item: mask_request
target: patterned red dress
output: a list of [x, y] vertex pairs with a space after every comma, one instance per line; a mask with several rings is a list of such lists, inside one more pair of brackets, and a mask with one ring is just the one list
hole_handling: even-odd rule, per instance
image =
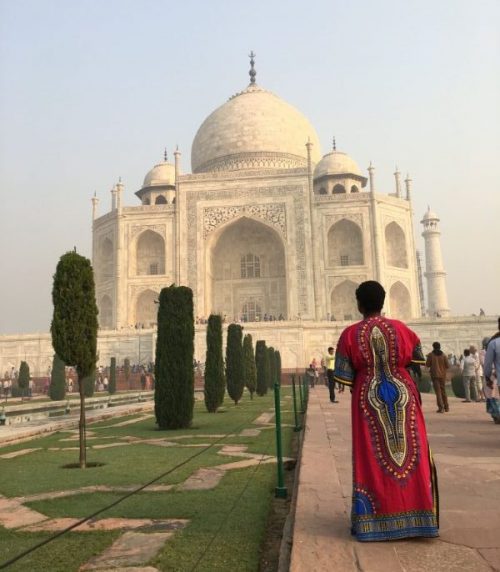
[[361, 541], [387, 540], [411, 537], [438, 537], [438, 506], [437, 479], [428, 444], [419, 393], [406, 368], [412, 363], [425, 363], [418, 336], [401, 322], [378, 316], [366, 319], [347, 328], [340, 337], [337, 348], [334, 377], [339, 382], [352, 388], [353, 499], [352, 504], [352, 533]]

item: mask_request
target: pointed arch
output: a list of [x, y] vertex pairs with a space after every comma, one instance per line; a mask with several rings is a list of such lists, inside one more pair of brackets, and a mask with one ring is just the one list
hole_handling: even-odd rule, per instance
[[385, 239], [387, 263], [390, 266], [401, 268], [408, 268], [408, 262], [405, 233], [399, 224], [393, 221], [385, 227]]
[[345, 185], [337, 184], [333, 187], [332, 192], [332, 194], [339, 194], [346, 193]]
[[403, 283], [397, 280], [391, 287], [389, 293], [390, 309], [391, 317], [404, 321], [411, 319], [412, 315], [411, 306], [411, 299], [409, 291]]
[[162, 195], [158, 195], [155, 200], [155, 204], [167, 204], [167, 199]]
[[219, 313], [229, 319], [259, 319], [260, 316], [271, 315], [278, 317], [287, 315], [286, 262], [284, 241], [275, 229], [263, 221], [246, 216], [242, 216], [225, 224], [214, 233], [207, 245], [206, 258], [207, 271], [205, 276], [206, 306], [212, 312]]
[[99, 325], [101, 329], [112, 329], [112, 301], [109, 295], [105, 295], [100, 299], [99, 306]]
[[343, 320], [354, 321], [359, 320], [361, 316], [357, 308], [357, 304], [355, 294], [358, 284], [350, 280], [345, 280], [336, 286], [331, 293], [331, 311], [332, 319], [337, 320]]
[[138, 295], [136, 302], [136, 326], [146, 328], [153, 327], [157, 322], [157, 302], [159, 295], [158, 293], [150, 289], [146, 289]]
[[328, 266], [343, 266], [364, 265], [363, 237], [361, 228], [355, 223], [347, 219], [341, 219], [331, 226], [329, 230], [327, 239], [328, 257]]
[[142, 232], [139, 236], [136, 243], [136, 275], [160, 275], [165, 274], [165, 240], [157, 233], [149, 229]]

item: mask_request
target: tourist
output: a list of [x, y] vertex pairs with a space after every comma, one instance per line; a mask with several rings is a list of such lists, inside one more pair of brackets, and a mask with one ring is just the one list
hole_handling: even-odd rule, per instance
[[437, 413], [449, 412], [449, 406], [445, 386], [447, 369], [449, 368], [449, 363], [446, 355], [442, 352], [441, 347], [439, 342], [433, 342], [433, 351], [427, 355], [426, 365], [430, 370], [431, 379], [434, 387], [438, 409]]
[[470, 345], [470, 351], [471, 357], [473, 357], [475, 361], [475, 379], [476, 395], [480, 401], [484, 402], [485, 398], [483, 390], [483, 370], [479, 353], [474, 345]]
[[[465, 348], [464, 353], [464, 357], [460, 364], [462, 375], [463, 384], [465, 392], [465, 398], [464, 402], [471, 402], [471, 389], [475, 389], [475, 372], [476, 362], [474, 358], [470, 355], [470, 350]], [[477, 395], [476, 396], [476, 401], [480, 401]]]
[[369, 281], [361, 284], [356, 291], [358, 308], [364, 319], [343, 330], [338, 343], [335, 364], [335, 379], [352, 389], [353, 496], [351, 532], [361, 541], [392, 540], [413, 537], [438, 537], [438, 502], [436, 474], [429, 448], [423, 414], [416, 386], [406, 368], [412, 362], [425, 364], [418, 336], [402, 323], [381, 316], [386, 293], [379, 282]]
[[492, 376], [494, 367], [497, 379], [497, 383], [500, 383], [500, 317], [498, 320], [498, 330], [492, 337], [487, 344], [486, 353], [484, 361], [484, 373], [485, 379], [489, 387], [493, 386]]
[[309, 387], [314, 388], [315, 384], [315, 369], [312, 363], [310, 363], [308, 368], [306, 370], [306, 377]]
[[338, 403], [335, 396], [335, 382], [334, 375], [335, 361], [334, 348], [330, 346], [327, 351], [328, 352], [324, 360], [324, 364], [326, 368], [327, 377], [329, 393], [330, 398], [330, 402], [334, 403]]

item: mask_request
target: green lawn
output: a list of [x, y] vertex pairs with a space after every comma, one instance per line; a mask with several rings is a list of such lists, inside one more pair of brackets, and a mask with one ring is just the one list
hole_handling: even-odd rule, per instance
[[[269, 464], [228, 471], [217, 486], [211, 490], [142, 492], [127, 499], [98, 517], [151, 518], [184, 518], [189, 520], [188, 527], [174, 534], [152, 565], [163, 571], [191, 571], [203, 554], [195, 570], [256, 571], [270, 503], [276, 484], [276, 465]], [[74, 434], [67, 432], [61, 433], [0, 449], [0, 454], [25, 448], [40, 447], [40, 451], [11, 459], [0, 459], [0, 494], [11, 497], [66, 490], [92, 485], [126, 486], [143, 484], [199, 452], [201, 448], [176, 446], [164, 447], [142, 443], [105, 449], [88, 449], [88, 460], [104, 463], [102, 467], [84, 470], [61, 468], [64, 464], [77, 461], [78, 451], [48, 451], [50, 447], [77, 447], [78, 441], [66, 441]], [[152, 439], [164, 438], [180, 445], [214, 443], [212, 447], [157, 482], [167, 484], [181, 483], [199, 468], [234, 462], [243, 459], [217, 454], [224, 445], [245, 445], [250, 453], [275, 454], [275, 431], [264, 427], [258, 436], [242, 437], [238, 433], [245, 428], [259, 428], [253, 422], [259, 415], [273, 408], [273, 393], [264, 397], [251, 400], [246, 396], [236, 408], [226, 399], [225, 411], [215, 414], [207, 414], [202, 403], [196, 403], [193, 429], [178, 431], [157, 431], [152, 418], [121, 427], [115, 426], [128, 418], [116, 418], [91, 425], [89, 429], [97, 439], [89, 439], [88, 446], [116, 442], [126, 442], [125, 438]], [[94, 554], [101, 553], [121, 532], [71, 532], [9, 567], [13, 571], [75, 571]], [[28, 501], [25, 505], [50, 517], [83, 517], [124, 496], [119, 492], [94, 492], [46, 500]], [[0, 527], [0, 563], [50, 535], [8, 531]], [[293, 432], [291, 426], [283, 429], [284, 453], [290, 455]], [[293, 412], [283, 412], [283, 423], [292, 424]], [[286, 399], [284, 409], [291, 410], [291, 401]], [[227, 435], [222, 439], [206, 435]], [[283, 389], [283, 396], [289, 395], [289, 389]]]

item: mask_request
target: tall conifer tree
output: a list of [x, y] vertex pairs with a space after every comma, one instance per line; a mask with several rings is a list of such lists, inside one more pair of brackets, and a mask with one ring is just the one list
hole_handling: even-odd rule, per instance
[[80, 397], [80, 421], [79, 425], [80, 447], [80, 468], [86, 468], [86, 443], [85, 396], [83, 379], [91, 374], [95, 368], [97, 357], [97, 350], [98, 312], [95, 297], [95, 288], [93, 270], [89, 259], [79, 255], [75, 251], [67, 253], [61, 257], [57, 266], [53, 285], [52, 296], [54, 309], [51, 327], [52, 343], [55, 351], [66, 365], [74, 366], [77, 372]]
[[189, 427], [192, 423], [194, 403], [194, 335], [193, 294], [191, 289], [183, 286], [172, 285], [162, 289], [159, 299], [158, 322], [158, 331], [156, 347], [155, 372], [155, 415], [159, 429], [179, 429]]
[[226, 377], [228, 394], [237, 406], [242, 396], [244, 388], [243, 350], [242, 341], [242, 327], [237, 324], [229, 324], [227, 335], [226, 358]]
[[63, 400], [65, 396], [66, 390], [65, 367], [64, 363], [56, 353], [53, 359], [53, 363], [51, 373], [51, 379], [49, 389], [49, 397], [53, 400]]
[[256, 344], [255, 357], [256, 362], [257, 378], [256, 394], [260, 396], [264, 396], [267, 393], [268, 387], [266, 368], [266, 360], [267, 350], [265, 341], [259, 339]]
[[221, 315], [209, 315], [207, 328], [206, 341], [207, 348], [205, 365], [204, 386], [204, 392], [205, 404], [208, 412], [216, 412], [223, 402], [225, 391], [225, 384], [223, 354], [223, 344], [222, 321]]
[[108, 391], [110, 395], [116, 393], [116, 359], [115, 357], [111, 357], [110, 364], [110, 372], [108, 386]]
[[274, 384], [276, 380], [276, 371], [275, 352], [273, 347], [267, 348], [268, 364], [268, 386], [270, 389], [274, 389]]
[[18, 381], [18, 386], [21, 391], [21, 395], [23, 398], [27, 395], [27, 391], [29, 387], [30, 373], [29, 364], [25, 361], [21, 361], [19, 370]]
[[256, 364], [252, 340], [252, 336], [249, 334], [244, 335], [243, 350], [244, 374], [245, 385], [250, 393], [251, 399], [253, 399], [253, 395], [256, 390], [257, 380]]

